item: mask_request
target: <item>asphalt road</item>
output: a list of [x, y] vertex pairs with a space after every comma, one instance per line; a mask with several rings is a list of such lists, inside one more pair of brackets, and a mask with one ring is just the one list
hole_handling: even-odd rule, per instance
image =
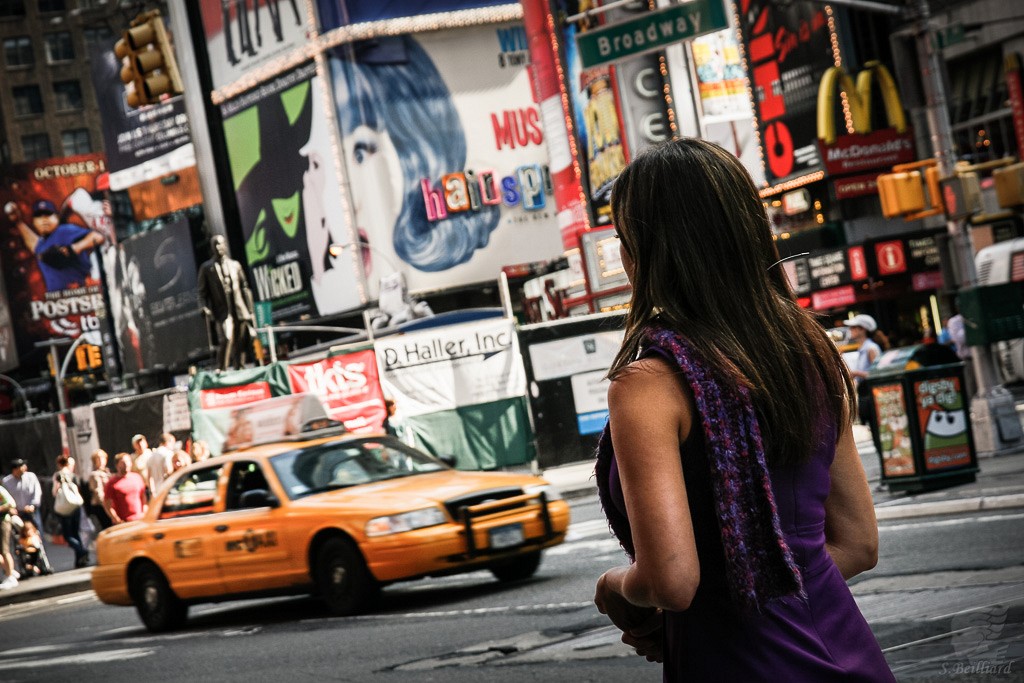
[[[605, 568], [624, 561], [616, 542], [610, 538], [595, 498], [573, 501], [573, 525], [568, 543], [549, 551], [536, 578], [519, 584], [501, 585], [485, 572], [388, 587], [375, 613], [348, 619], [330, 617], [312, 598], [286, 598], [194, 607], [185, 630], [158, 637], [145, 632], [131, 609], [103, 606], [89, 592], [0, 609], [0, 681], [173, 681], [197, 679], [223, 681], [441, 681], [457, 683], [483, 681], [659, 681], [660, 669], [630, 654], [591, 603], [594, 581]], [[1022, 680], [1024, 669], [1024, 545], [1021, 538], [1023, 512], [1011, 511], [1004, 514], [979, 514], [954, 518], [924, 518], [882, 525], [880, 567], [853, 583], [853, 591], [901, 680]], [[1009, 665], [1010, 677], [990, 668]]]

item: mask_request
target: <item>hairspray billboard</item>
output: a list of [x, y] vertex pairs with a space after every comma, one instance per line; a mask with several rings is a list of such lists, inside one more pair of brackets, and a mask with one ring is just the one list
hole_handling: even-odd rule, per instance
[[314, 65], [310, 64], [287, 73], [221, 105], [230, 168], [240, 215], [247, 263], [256, 301], [271, 301], [274, 321], [294, 319], [304, 315], [321, 316], [356, 308], [364, 303], [356, 263], [357, 255], [350, 248], [332, 256], [329, 246], [355, 243], [342, 217], [341, 187], [336, 174], [324, 102]]
[[524, 29], [517, 23], [367, 41], [337, 48], [330, 61], [345, 164], [350, 184], [362, 262], [373, 297], [380, 277], [396, 270], [405, 275], [410, 291], [423, 291], [494, 280], [504, 265], [555, 258], [562, 252], [548, 165], [548, 154], [538, 108], [532, 98], [527, 68], [529, 54]]
[[90, 334], [89, 342], [101, 346], [101, 320], [104, 314], [104, 302], [96, 250], [109, 248], [115, 241], [108, 203], [104, 202], [100, 178], [106, 171], [104, 157], [98, 153], [55, 159], [49, 159], [5, 167], [0, 185], [0, 203], [3, 207], [0, 226], [3, 247], [0, 251], [0, 267], [5, 278], [11, 318], [19, 354], [23, 357], [32, 350], [35, 342], [59, 338], [76, 338], [85, 332]]
[[305, 0], [199, 0], [199, 4], [206, 41], [214, 90], [239, 80], [246, 73], [263, 66], [304, 45], [311, 31]]
[[802, 0], [783, 5], [769, 0], [737, 0], [739, 22], [754, 100], [754, 106], [767, 182], [772, 185], [792, 177], [822, 170], [822, 160], [818, 150], [816, 133], [818, 84], [826, 70], [835, 65], [831, 32], [825, 6]]

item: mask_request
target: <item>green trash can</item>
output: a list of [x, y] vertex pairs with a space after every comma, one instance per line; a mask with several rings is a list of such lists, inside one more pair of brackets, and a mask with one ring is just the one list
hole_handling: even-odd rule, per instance
[[964, 365], [949, 347], [937, 343], [895, 348], [880, 355], [864, 380], [873, 403], [873, 435], [881, 466], [881, 480], [890, 490], [917, 492], [974, 482], [978, 469], [970, 418], [969, 399], [964, 390]]

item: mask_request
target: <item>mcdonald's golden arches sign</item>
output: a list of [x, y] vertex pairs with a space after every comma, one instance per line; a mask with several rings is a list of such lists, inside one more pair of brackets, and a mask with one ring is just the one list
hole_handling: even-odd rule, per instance
[[[819, 84], [817, 108], [817, 126], [818, 142], [827, 172], [831, 175], [858, 173], [913, 161], [916, 157], [912, 136], [909, 129], [898, 89], [888, 69], [878, 61], [869, 61], [854, 80], [842, 67], [831, 67], [824, 74]], [[853, 134], [837, 135], [837, 105], [840, 101], [840, 93], [845, 93]], [[881, 95], [888, 127], [872, 131], [872, 109], [876, 86]]]

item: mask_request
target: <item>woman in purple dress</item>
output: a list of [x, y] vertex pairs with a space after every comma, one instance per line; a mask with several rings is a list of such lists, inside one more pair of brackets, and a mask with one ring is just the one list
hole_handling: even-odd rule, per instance
[[623, 265], [634, 289], [623, 344], [610, 370], [609, 421], [598, 453], [597, 478], [605, 514], [632, 562], [605, 572], [597, 583], [595, 603], [623, 632], [622, 639], [650, 661], [663, 662], [666, 681], [894, 681], [878, 644], [853, 599], [845, 580], [876, 565], [878, 534], [871, 496], [850, 428], [855, 393], [847, 368], [824, 330], [796, 302], [783, 271], [762, 202], [747, 173], [735, 158], [714, 144], [688, 139], [670, 142], [639, 155], [618, 177], [612, 195], [613, 216], [621, 241]]

